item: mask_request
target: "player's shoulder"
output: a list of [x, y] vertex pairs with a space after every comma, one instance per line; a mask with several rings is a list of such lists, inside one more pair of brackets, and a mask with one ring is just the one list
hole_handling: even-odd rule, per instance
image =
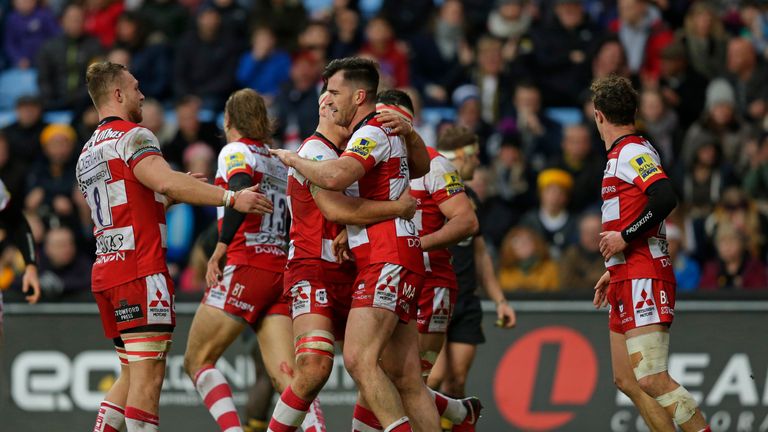
[[326, 142], [320, 138], [315, 136], [313, 136], [306, 139], [297, 151], [297, 154], [302, 157], [315, 160], [322, 160], [335, 159], [339, 156], [335, 149], [331, 147], [333, 145]]
[[386, 130], [375, 119], [366, 123], [354, 132], [349, 142], [353, 142], [359, 139], [364, 139], [373, 140], [378, 143], [382, 143], [388, 140], [388, 135]]
[[247, 144], [239, 141], [234, 141], [228, 143], [223, 146], [220, 152], [220, 155], [225, 155], [235, 153], [246, 153], [246, 154], [251, 152]]

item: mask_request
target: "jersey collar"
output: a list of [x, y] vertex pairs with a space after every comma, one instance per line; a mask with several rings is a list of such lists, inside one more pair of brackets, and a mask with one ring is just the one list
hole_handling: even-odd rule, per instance
[[320, 132], [316, 131], [312, 134], [317, 137], [327, 145], [333, 149], [337, 154], [337, 155], [341, 155], [343, 153], [336, 144], [329, 139]]
[[374, 117], [375, 117], [377, 113], [375, 110], [370, 113], [357, 124], [354, 127], [352, 132], [354, 133], [355, 132]]
[[108, 123], [115, 121], [122, 121], [122, 119], [120, 117], [116, 116], [110, 116], [105, 118], [100, 121], [97, 127], [100, 127]]
[[632, 136], [637, 136], [642, 138], [643, 137], [640, 133], [634, 132], [635, 133], [626, 134], [619, 137], [612, 143], [608, 150], [608, 153], [613, 150], [613, 148], [626, 138]]

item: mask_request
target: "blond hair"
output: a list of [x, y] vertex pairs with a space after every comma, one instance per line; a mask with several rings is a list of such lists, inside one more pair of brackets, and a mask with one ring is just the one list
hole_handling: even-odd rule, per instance
[[231, 94], [227, 100], [225, 106], [225, 111], [228, 117], [230, 126], [236, 129], [245, 137], [257, 140], [266, 143], [270, 143], [273, 131], [272, 124], [268, 116], [265, 102], [261, 95], [254, 90], [249, 88], [239, 90]]
[[90, 64], [86, 73], [86, 82], [88, 92], [95, 106], [97, 107], [104, 102], [104, 98], [108, 95], [111, 86], [118, 80], [122, 78], [122, 74], [129, 70], [123, 65], [106, 61]]

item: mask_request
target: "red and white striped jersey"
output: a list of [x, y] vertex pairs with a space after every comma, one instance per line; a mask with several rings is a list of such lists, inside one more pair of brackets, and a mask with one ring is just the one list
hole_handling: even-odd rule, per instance
[[98, 292], [153, 274], [168, 272], [165, 258], [166, 238], [165, 197], [142, 185], [133, 174], [133, 170], [138, 162], [151, 155], [162, 156], [157, 139], [151, 131], [136, 124], [114, 117], [108, 117], [100, 123], [83, 149], [77, 163], [76, 174], [79, 187], [90, 207], [96, 243], [96, 257], [92, 272], [92, 291]]
[[[372, 200], [397, 200], [409, 184], [409, 171], [405, 144], [401, 137], [388, 133], [371, 114], [358, 125], [341, 157], [351, 157], [360, 163], [365, 170], [365, 175], [358, 180], [358, 189], [349, 188], [346, 193]], [[400, 218], [396, 218], [365, 226], [348, 226], [349, 245], [360, 269], [372, 263], [387, 263], [400, 265], [411, 271], [420, 274], [424, 273], [421, 244], [415, 224], [411, 221]]]
[[[325, 219], [314, 200], [310, 189], [311, 184], [302, 174], [293, 168], [288, 169], [288, 189], [287, 193], [290, 212], [292, 218], [288, 258], [291, 261], [309, 259], [320, 259], [330, 267], [338, 267], [332, 249], [332, 242], [344, 227]], [[338, 159], [340, 153], [335, 146], [323, 136], [317, 132], [305, 140], [298, 150], [298, 155], [304, 158], [314, 160], [333, 160]]]
[[[619, 139], [610, 150], [602, 184], [602, 222], [604, 231], [623, 231], [643, 212], [648, 200], [645, 191], [651, 184], [667, 177], [663, 170], [658, 153], [644, 137], [636, 135], [627, 135]], [[633, 279], [647, 278], [675, 282], [671, 261], [669, 257], [664, 223], [662, 222], [628, 244], [624, 252], [614, 255], [605, 265], [611, 273], [611, 282]]]
[[[288, 207], [286, 194], [287, 182], [287, 169], [278, 158], [271, 155], [267, 146], [260, 142], [243, 137], [240, 141], [230, 143], [223, 147], [218, 157], [215, 184], [228, 189], [228, 183], [233, 174], [244, 173], [251, 176], [254, 184], [259, 184], [260, 191], [273, 202], [273, 213], [262, 215], [248, 213], [227, 249], [227, 263], [231, 265], [247, 265], [270, 271], [282, 272], [286, 262], [287, 213]], [[219, 232], [223, 223], [224, 207], [217, 208]]]
[[[430, 170], [425, 176], [410, 181], [411, 193], [417, 201], [417, 209], [414, 218], [420, 237], [438, 231], [445, 223], [446, 219], [438, 206], [455, 195], [464, 193], [464, 186], [461, 179], [452, 163], [432, 148], [426, 148], [431, 158]], [[451, 255], [447, 248], [423, 253], [426, 275], [425, 284], [451, 288], [457, 287], [455, 274], [451, 262]]]

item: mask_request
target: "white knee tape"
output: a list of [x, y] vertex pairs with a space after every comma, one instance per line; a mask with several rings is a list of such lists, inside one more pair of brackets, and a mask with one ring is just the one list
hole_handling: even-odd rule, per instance
[[[638, 380], [647, 376], [656, 374], [667, 370], [668, 355], [669, 347], [669, 333], [665, 332], [654, 332], [633, 337], [626, 340], [627, 349], [632, 363], [638, 362], [633, 369], [635, 375]], [[640, 357], [639, 361], [635, 360], [639, 352]]]
[[672, 391], [656, 398], [660, 405], [665, 408], [676, 404], [674, 411], [673, 418], [674, 422], [678, 425], [681, 425], [689, 421], [695, 413], [698, 405], [691, 395], [683, 386], [680, 386]]

